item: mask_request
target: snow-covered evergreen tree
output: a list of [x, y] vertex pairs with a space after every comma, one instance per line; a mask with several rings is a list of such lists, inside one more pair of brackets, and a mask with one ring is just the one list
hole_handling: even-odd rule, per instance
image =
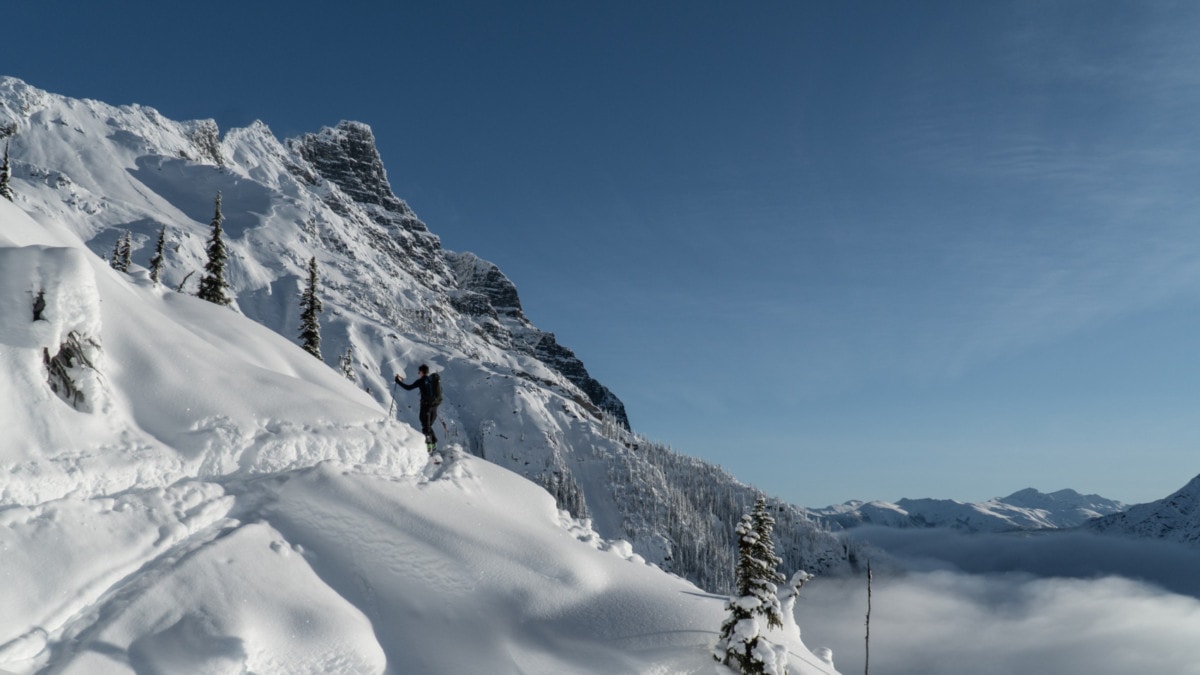
[[358, 382], [358, 378], [353, 369], [353, 346], [348, 346], [345, 352], [338, 358], [338, 366], [341, 373], [349, 380], [356, 383]]
[[127, 229], [117, 244], [116, 261], [115, 268], [120, 271], [128, 273], [132, 263], [132, 247], [131, 232]]
[[11, 187], [11, 171], [9, 157], [9, 153], [10, 141], [6, 141], [3, 162], [0, 166], [0, 197], [4, 197], [10, 201], [14, 201], [14, 194]]
[[318, 293], [318, 270], [315, 256], [309, 260], [307, 284], [301, 299], [301, 330], [300, 337], [303, 348], [317, 358], [322, 359], [320, 348], [321, 338], [320, 334], [319, 315], [323, 310], [323, 305]]
[[165, 235], [166, 226], [162, 225], [157, 241], [154, 254], [149, 263], [150, 267], [150, 279], [156, 284], [160, 282], [161, 274], [165, 259], [164, 257]]
[[744, 514], [736, 529], [738, 540], [738, 559], [736, 569], [737, 595], [727, 602], [728, 617], [722, 625], [719, 638], [713, 653], [715, 659], [745, 675], [783, 675], [786, 671], [786, 657], [781, 658], [776, 649], [764, 636], [767, 629], [782, 627], [781, 609], [777, 593], [779, 585], [783, 580], [777, 569], [780, 560], [775, 553], [772, 535], [774, 520], [767, 510], [765, 497], [759, 496], [751, 512]]
[[751, 513], [751, 518], [754, 530], [754, 540], [751, 544], [751, 557], [758, 566], [758, 573], [752, 581], [753, 591], [762, 601], [759, 607], [759, 613], [766, 618], [769, 627], [782, 627], [781, 611], [778, 596], [778, 584], [783, 583], [784, 578], [778, 571], [778, 567], [782, 560], [775, 552], [774, 535], [775, 520], [768, 510], [765, 497], [759, 496]]
[[224, 219], [221, 209], [221, 195], [218, 191], [215, 200], [215, 212], [211, 223], [212, 233], [207, 246], [208, 261], [205, 266], [205, 275], [201, 278], [199, 290], [197, 296], [205, 300], [221, 305], [229, 305], [231, 300], [226, 294], [228, 285], [224, 277], [225, 265], [228, 257], [225, 245], [223, 241], [221, 224]]

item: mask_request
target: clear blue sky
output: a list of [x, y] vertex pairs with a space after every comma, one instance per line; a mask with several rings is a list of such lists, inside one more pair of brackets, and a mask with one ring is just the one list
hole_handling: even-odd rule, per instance
[[1200, 472], [1200, 13], [1198, 3], [1066, 2], [446, 2], [88, 2], [47, 1], [6, 6], [0, 70], [58, 94], [148, 105], [175, 119], [214, 117], [223, 128], [261, 119], [283, 138], [352, 118], [373, 126], [394, 189], [450, 247], [492, 259], [518, 284], [529, 317], [578, 353], [592, 372], [624, 399], [636, 430], [718, 463], [745, 481], [803, 505], [921, 496], [981, 500], [1031, 486], [1046, 491], [1067, 487], [1133, 502], [1161, 498]]

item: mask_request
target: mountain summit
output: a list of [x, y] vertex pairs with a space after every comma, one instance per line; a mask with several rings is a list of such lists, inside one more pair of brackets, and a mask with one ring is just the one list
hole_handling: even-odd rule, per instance
[[[82, 242], [103, 260], [129, 236], [133, 279], [144, 277], [160, 232], [166, 232], [161, 289], [194, 295], [203, 269], [215, 195], [221, 194], [231, 308], [294, 343], [300, 330], [299, 300], [311, 259], [320, 271], [322, 354], [352, 389], [409, 424], [416, 424], [415, 400], [392, 387], [393, 375], [411, 376], [422, 362], [441, 374], [446, 400], [439, 412], [439, 435], [474, 455], [514, 471], [546, 488], [564, 510], [589, 520], [602, 537], [628, 540], [639, 555], [712, 591], [730, 590], [736, 522], [758, 494], [722, 470], [636, 436], [619, 397], [592, 377], [576, 354], [527, 319], [515, 286], [498, 267], [470, 253], [450, 252], [392, 189], [369, 126], [350, 121], [281, 143], [262, 122], [221, 132], [212, 120], [176, 122], [143, 105], [118, 106], [50, 94], [11, 77], [0, 79], [0, 128], [11, 130], [12, 179], [19, 208]], [[172, 420], [192, 432], [183, 441], [207, 473], [223, 475], [273, 458], [272, 468], [288, 465], [269, 430], [222, 431], [229, 413], [214, 410], [204, 419], [177, 414]], [[804, 510], [773, 500], [784, 567], [820, 573], [853, 569], [857, 552], [813, 523]], [[115, 435], [111, 448], [134, 454], [143, 437], [132, 431], [125, 442]], [[232, 448], [213, 457], [214, 433]]]
[[[9, 78], [0, 80], [0, 126], [12, 141], [14, 201], [0, 198], [0, 473], [0, 576], [10, 580], [0, 610], [0, 671], [77, 674], [166, 672], [363, 673], [456, 672], [520, 673], [713, 672], [711, 652], [726, 601], [648, 562], [658, 562], [719, 587], [737, 516], [727, 515], [754, 493], [714, 468], [638, 441], [605, 400], [595, 401], [560, 368], [570, 359], [541, 360], [554, 339], [528, 323], [498, 270], [466, 254], [450, 254], [393, 194], [362, 125], [346, 124], [285, 146], [262, 123], [220, 134], [211, 122], [173, 122], [151, 109], [56, 97]], [[423, 363], [442, 373], [447, 395], [443, 463], [428, 462], [409, 397], [392, 397], [391, 378]], [[344, 368], [334, 368], [297, 346], [300, 288], [311, 260], [322, 270], [324, 344]], [[229, 307], [194, 297], [218, 193], [227, 237]], [[845, 564], [850, 550], [797, 517], [779, 540], [829, 570]], [[780, 657], [799, 675], [834, 674], [828, 651], [809, 652], [792, 623], [772, 633]], [[162, 282], [147, 267], [164, 231]]]

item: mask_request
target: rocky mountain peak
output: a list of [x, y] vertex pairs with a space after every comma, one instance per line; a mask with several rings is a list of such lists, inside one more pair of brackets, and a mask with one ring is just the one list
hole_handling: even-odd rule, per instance
[[[631, 433], [622, 401], [590, 375], [578, 356], [526, 318], [515, 285], [495, 266], [470, 254], [449, 252], [390, 187], [371, 127], [351, 121], [280, 143], [263, 123], [221, 132], [207, 121], [174, 122], [143, 106], [120, 106], [50, 95], [10, 79], [0, 81], [0, 123], [17, 126], [14, 180], [21, 207], [59, 224], [95, 254], [105, 259], [122, 236], [133, 236], [133, 284], [143, 283], [156, 236], [166, 227], [169, 248], [162, 285], [191, 294], [201, 265], [215, 193], [221, 193], [231, 260], [228, 278], [240, 312], [291, 340], [296, 333], [298, 297], [305, 263], [315, 258], [321, 270], [323, 352], [327, 363], [337, 358], [345, 376], [401, 421], [416, 422], [411, 396], [391, 398], [394, 374], [410, 374], [423, 362], [442, 374], [448, 396], [440, 414], [446, 439], [544, 486], [561, 507], [580, 517], [591, 517], [602, 536], [626, 538], [646, 559], [713, 589], [730, 588], [736, 522], [757, 493], [726, 473]], [[786, 565], [819, 571], [853, 568], [857, 549], [819, 529], [797, 508], [780, 504], [777, 529]], [[305, 354], [303, 365], [326, 371]], [[376, 446], [385, 455], [393, 443]]]
[[395, 196], [388, 181], [382, 159], [377, 149], [373, 132], [367, 124], [353, 121], [341, 121], [336, 127], [323, 129], [316, 133], [309, 133], [290, 142], [293, 149], [314, 167], [320, 175], [335, 184], [357, 203], [375, 205], [398, 214], [415, 217], [405, 202]]

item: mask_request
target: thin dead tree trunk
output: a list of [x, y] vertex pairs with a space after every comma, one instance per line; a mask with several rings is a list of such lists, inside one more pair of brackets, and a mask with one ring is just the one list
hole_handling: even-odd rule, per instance
[[867, 570], [867, 579], [868, 583], [867, 590], [867, 602], [866, 625], [864, 674], [869, 675], [870, 643], [870, 625], [872, 592], [872, 572], [870, 562], [868, 559]]

